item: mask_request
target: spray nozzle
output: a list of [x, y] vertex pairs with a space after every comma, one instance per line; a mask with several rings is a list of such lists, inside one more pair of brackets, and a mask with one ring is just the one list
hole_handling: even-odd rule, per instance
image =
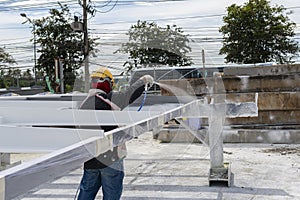
[[147, 82], [145, 85], [145, 91], [147, 91], [152, 87], [153, 83]]
[[144, 89], [146, 91], [148, 91], [148, 84], [149, 83], [145, 84]]

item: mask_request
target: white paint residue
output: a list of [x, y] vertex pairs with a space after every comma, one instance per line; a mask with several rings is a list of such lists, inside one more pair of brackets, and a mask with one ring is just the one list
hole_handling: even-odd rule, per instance
[[241, 84], [242, 82], [241, 86], [241, 89], [244, 90], [248, 88], [249, 76], [236, 76], [241, 79]]

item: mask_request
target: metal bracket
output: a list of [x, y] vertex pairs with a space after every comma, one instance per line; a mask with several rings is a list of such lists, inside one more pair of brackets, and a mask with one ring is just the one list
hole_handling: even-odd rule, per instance
[[226, 185], [224, 186], [230, 187], [232, 183], [232, 176], [230, 164], [231, 163], [225, 162], [223, 166], [221, 167], [210, 168], [209, 172], [209, 176], [208, 178], [209, 182], [209, 186], [221, 186]]

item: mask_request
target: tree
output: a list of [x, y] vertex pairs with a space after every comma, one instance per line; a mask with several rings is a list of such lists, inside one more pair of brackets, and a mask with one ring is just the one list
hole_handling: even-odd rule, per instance
[[[0, 88], [5, 88], [10, 86], [10, 82], [9, 84], [6, 80], [7, 76], [5, 75], [8, 73], [6, 68], [8, 64], [15, 64], [16, 62], [14, 58], [2, 48], [0, 46]], [[8, 69], [10, 69], [9, 67]]]
[[125, 53], [129, 54], [128, 60], [124, 64], [125, 67], [127, 67], [126, 71], [130, 71], [134, 68], [149, 67], [162, 65], [177, 66], [188, 66], [192, 64], [191, 58], [185, 54], [191, 52], [191, 48], [187, 45], [190, 41], [186, 35], [185, 36], [183, 30], [175, 25], [171, 26], [169, 25], [165, 28], [159, 27], [155, 22], [138, 21], [137, 24], [131, 26], [127, 34], [129, 37], [129, 41], [123, 44], [116, 52]]
[[[14, 78], [18, 78], [19, 83], [19, 87], [24, 87], [33, 86], [35, 83], [34, 77], [32, 75], [32, 70], [30, 69], [25, 70], [27, 71], [18, 71], [21, 73]], [[14, 72], [15, 74], [17, 73], [15, 72]]]
[[[54, 83], [55, 81], [55, 59], [63, 59], [63, 65], [65, 81], [65, 85], [73, 86], [73, 84], [77, 74], [76, 70], [80, 68], [82, 64], [83, 60], [84, 47], [83, 36], [82, 32], [76, 32], [72, 30], [71, 23], [73, 20], [67, 5], [63, 5], [59, 3], [61, 10], [53, 9], [49, 9], [50, 16], [44, 17], [41, 19], [32, 20], [28, 20], [29, 23], [32, 23], [35, 28], [32, 33], [36, 35], [36, 43], [39, 44], [39, 48], [37, 51], [40, 55], [37, 61], [37, 65], [36, 67], [39, 72], [36, 74], [43, 74], [43, 77], [48, 76], [51, 82]], [[95, 40], [90, 38], [89, 43], [89, 51], [92, 51], [96, 45]]]
[[0, 67], [6, 66], [6, 64], [12, 64], [16, 63], [16, 62], [12, 56], [8, 53], [4, 51], [4, 49], [0, 47]]
[[281, 64], [284, 63], [292, 63], [294, 57], [296, 57], [299, 52], [298, 43], [291, 38], [295, 35], [294, 30], [297, 25], [289, 20], [288, 13], [283, 13], [286, 9], [282, 6], [277, 6], [271, 7], [269, 1], [265, 0], [249, 0], [249, 2], [244, 4], [244, 6], [239, 6], [235, 4], [232, 5], [227, 8], [227, 16], [223, 17], [224, 24], [219, 30], [223, 35], [223, 46], [220, 50], [219, 54], [226, 54], [225, 58], [226, 62], [241, 63], [255, 63], [276, 62]]

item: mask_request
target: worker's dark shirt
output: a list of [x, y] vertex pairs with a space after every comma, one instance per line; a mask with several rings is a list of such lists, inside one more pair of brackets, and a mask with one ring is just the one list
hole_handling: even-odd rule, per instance
[[[104, 99], [108, 99], [115, 104], [122, 110], [135, 100], [143, 93], [144, 89], [144, 83], [142, 80], [138, 80], [130, 87], [124, 92], [111, 92], [108, 94], [100, 91], [94, 90], [92, 95], [90, 94], [83, 102], [80, 108], [82, 109], [97, 110], [112, 110], [111, 106], [100, 98], [95, 95], [95, 93], [102, 96]], [[117, 151], [117, 147], [113, 147], [113, 151], [109, 150], [95, 158], [93, 158], [84, 163], [84, 169], [100, 169], [111, 165], [114, 161], [119, 160]], [[106, 132], [117, 128], [117, 126], [102, 126], [101, 128]]]

